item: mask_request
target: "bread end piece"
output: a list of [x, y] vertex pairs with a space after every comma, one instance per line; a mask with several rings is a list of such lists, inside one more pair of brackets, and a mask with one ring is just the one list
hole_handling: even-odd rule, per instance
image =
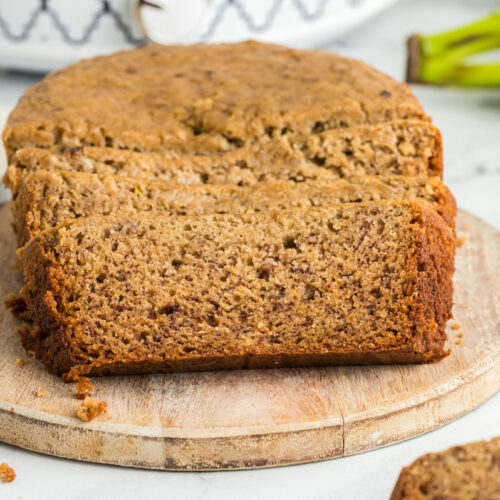
[[481, 441], [453, 447], [444, 451], [426, 454], [417, 459], [410, 465], [402, 469], [390, 498], [390, 500], [406, 500], [457, 499], [483, 498], [488, 499], [498, 498], [500, 490], [500, 476], [499, 472], [500, 456], [500, 436], [488, 441]]

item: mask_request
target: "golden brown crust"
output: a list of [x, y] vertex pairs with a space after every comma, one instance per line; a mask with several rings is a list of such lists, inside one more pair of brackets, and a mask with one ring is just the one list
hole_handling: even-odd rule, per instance
[[[400, 343], [387, 349], [366, 350], [359, 346], [342, 351], [337, 349], [295, 352], [280, 351], [266, 352], [251, 351], [245, 354], [197, 354], [180, 357], [156, 356], [152, 353], [145, 358], [130, 359], [90, 359], [77, 343], [72, 340], [75, 336], [72, 332], [81, 327], [75, 319], [66, 315], [64, 309], [69, 288], [59, 265], [49, 256], [46, 236], [57, 236], [59, 228], [47, 231], [32, 240], [22, 252], [23, 270], [27, 284], [23, 293], [33, 320], [39, 329], [21, 333], [24, 347], [29, 351], [33, 351], [50, 371], [64, 374], [70, 379], [86, 374], [101, 375], [111, 373], [138, 373], [162, 371], [176, 371], [323, 365], [328, 364], [352, 364], [429, 362], [439, 360], [448, 353], [443, 348], [446, 338], [444, 326], [451, 314], [454, 243], [452, 232], [437, 213], [417, 203], [392, 202], [393, 205], [403, 204], [415, 213], [412, 222], [416, 228], [413, 233], [412, 252], [408, 257], [408, 273], [403, 310], [408, 319], [408, 329], [403, 335]], [[91, 219], [97, 221], [115, 220], [108, 217]], [[384, 203], [367, 205], [383, 209]], [[66, 223], [62, 227], [69, 227], [80, 222]]]
[[451, 278], [454, 274], [455, 238], [453, 233], [435, 211], [427, 208], [422, 205], [418, 205], [420, 210], [419, 218], [422, 229], [418, 235], [417, 250], [412, 259], [411, 267], [415, 276], [409, 282], [410, 289], [408, 294], [413, 300], [408, 306], [413, 313], [414, 322], [413, 327], [415, 335], [421, 343], [423, 353], [431, 358], [443, 357], [449, 353], [443, 353], [443, 346], [446, 339], [445, 327], [446, 323], [452, 316], [451, 312], [453, 304], [453, 283]]
[[400, 118], [428, 119], [409, 87], [361, 62], [318, 51], [301, 51], [280, 46], [249, 41], [235, 44], [176, 46], [151, 45], [81, 62], [49, 75], [26, 92], [9, 118], [3, 137], [9, 159], [17, 149], [28, 146], [51, 147], [55, 144], [71, 147], [87, 145], [107, 146], [145, 151], [227, 151], [244, 145], [261, 144], [274, 137], [307, 135], [316, 131], [368, 123], [378, 123]]

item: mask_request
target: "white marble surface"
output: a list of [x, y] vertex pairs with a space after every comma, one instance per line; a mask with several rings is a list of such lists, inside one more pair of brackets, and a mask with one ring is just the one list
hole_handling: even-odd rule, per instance
[[[74, 462], [40, 455], [0, 444], [0, 462], [8, 462], [19, 475], [13, 483], [0, 485], [0, 498], [8, 500], [17, 498], [43, 500], [119, 498], [123, 500], [134, 499], [257, 499], [370, 500], [387, 499], [402, 465], [407, 464], [423, 453], [442, 449], [458, 443], [485, 438], [500, 434], [500, 393], [473, 412], [442, 428], [402, 443], [360, 455], [318, 463], [276, 469], [211, 473], [178, 473], [139, 470]], [[500, 228], [500, 88], [486, 91], [441, 89], [419, 87], [414, 89], [425, 108], [443, 132], [445, 151], [445, 179], [455, 193], [459, 205]], [[362, 59], [400, 79], [403, 74], [404, 58], [403, 41], [410, 32], [439, 30], [474, 18], [498, 7], [495, 0], [440, 0], [405, 0], [356, 33], [325, 48]], [[12, 107], [18, 97], [37, 78], [30, 76], [0, 73], [0, 104], [6, 109]]]

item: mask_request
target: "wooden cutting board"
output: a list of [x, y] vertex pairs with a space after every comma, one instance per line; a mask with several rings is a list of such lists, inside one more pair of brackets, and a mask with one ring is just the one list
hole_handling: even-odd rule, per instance
[[[14, 363], [17, 358], [27, 359], [13, 330], [20, 323], [8, 312], [0, 311], [0, 440], [35, 451], [75, 459], [149, 468], [195, 470], [255, 468], [315, 461], [359, 453], [410, 438], [445, 424], [478, 406], [500, 389], [500, 233], [472, 215], [460, 212], [457, 233], [467, 237], [465, 246], [457, 249], [455, 289], [455, 320], [462, 329], [448, 328], [452, 355], [434, 365], [315, 368], [110, 377], [93, 380], [103, 390], [95, 395], [108, 403], [108, 414], [86, 424], [74, 416], [79, 401], [74, 398], [75, 386], [45, 372], [37, 361], [28, 359], [23, 367]], [[15, 245], [9, 222], [9, 206], [0, 207], [0, 302], [4, 303], [7, 293], [18, 291], [21, 285], [19, 271], [15, 269]], [[38, 388], [47, 391], [47, 396], [37, 397]]]

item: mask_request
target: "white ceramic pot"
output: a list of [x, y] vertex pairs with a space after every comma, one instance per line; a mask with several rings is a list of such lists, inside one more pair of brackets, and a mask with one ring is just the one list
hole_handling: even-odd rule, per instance
[[14, 68], [32, 71], [45, 71], [58, 68], [82, 58], [107, 53], [145, 43], [152, 39], [161, 43], [184, 43], [234, 41], [253, 39], [286, 44], [297, 47], [311, 47], [320, 45], [351, 30], [397, 0], [7, 0], [1, 0], [0, 5], [0, 67]]

